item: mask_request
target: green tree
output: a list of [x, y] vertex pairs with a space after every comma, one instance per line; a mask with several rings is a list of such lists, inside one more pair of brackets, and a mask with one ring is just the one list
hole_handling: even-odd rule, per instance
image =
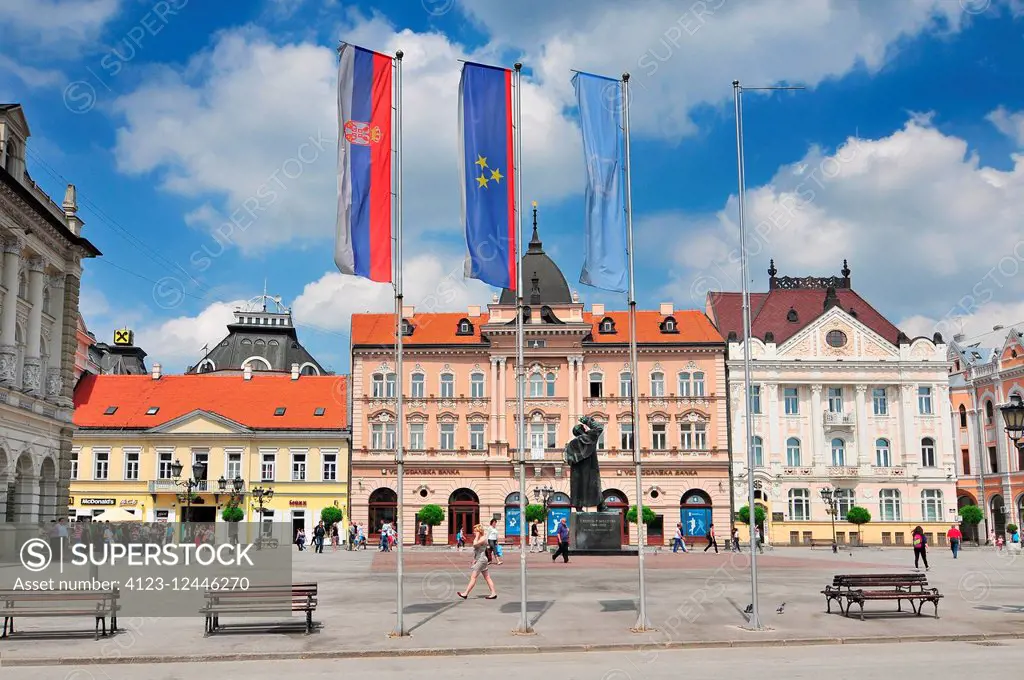
[[526, 520], [528, 523], [537, 522], [546, 522], [546, 509], [544, 505], [540, 504], [530, 504], [526, 506]]
[[962, 521], [964, 525], [974, 532], [976, 543], [980, 544], [979, 534], [977, 530], [977, 525], [983, 521], [984, 515], [981, 509], [975, 505], [967, 505], [959, 509], [958, 514], [962, 517]]
[[339, 507], [329, 506], [322, 509], [320, 519], [324, 522], [325, 526], [330, 527], [336, 523], [340, 524], [343, 520], [343, 512]]
[[[657, 515], [650, 507], [645, 505], [643, 508], [643, 520], [645, 525], [648, 525], [652, 523], [657, 519]], [[635, 505], [628, 510], [626, 517], [627, 521], [636, 525], [638, 511]]]
[[244, 518], [244, 511], [236, 504], [229, 504], [222, 510], [222, 519], [227, 522], [238, 523]]
[[1018, 528], [1017, 524], [1010, 523], [1006, 525], [1006, 532], [1011, 535], [1016, 532], [1017, 532]]
[[[739, 520], [742, 524], [749, 524], [750, 520], [750, 513], [748, 505], [744, 505], [739, 509], [737, 513]], [[755, 518], [756, 524], [760, 525], [763, 524], [766, 518], [766, 512], [763, 506], [759, 505], [755, 505]]]
[[858, 541], [861, 541], [862, 531], [862, 525], [870, 522], [872, 518], [870, 512], [865, 508], [858, 506], [854, 506], [847, 512], [846, 519], [848, 522], [857, 526]]
[[431, 527], [440, 526], [445, 519], [444, 511], [438, 504], [429, 504], [422, 507], [417, 515], [419, 520]]

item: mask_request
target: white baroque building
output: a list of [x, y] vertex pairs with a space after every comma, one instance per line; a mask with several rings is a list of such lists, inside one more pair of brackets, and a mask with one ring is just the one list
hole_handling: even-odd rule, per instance
[[71, 465], [72, 425], [72, 397], [82, 259], [99, 256], [99, 251], [81, 235], [83, 222], [78, 218], [75, 187], [70, 184], [60, 207], [28, 176], [24, 157], [30, 131], [20, 104], [0, 104], [0, 242], [3, 254], [0, 263], [0, 522], [43, 522], [66, 514]]
[[[779, 277], [772, 262], [768, 293], [751, 293], [752, 410], [755, 498], [767, 511], [766, 537], [774, 543], [791, 544], [833, 540], [832, 518], [820, 491], [827, 486], [836, 489], [838, 500], [835, 528], [837, 541], [882, 544], [909, 543], [912, 529], [920, 524], [938, 545], [956, 518], [956, 468], [949, 409], [948, 362], [942, 337], [910, 339], [850, 288], [850, 271], [845, 262], [840, 277]], [[735, 504], [738, 509], [748, 503], [747, 403], [744, 397], [744, 342], [741, 294], [711, 292], [708, 296], [708, 313], [727, 341], [727, 371], [730, 393], [731, 441]], [[869, 510], [872, 520], [860, 529], [846, 521], [846, 512], [855, 505]]]

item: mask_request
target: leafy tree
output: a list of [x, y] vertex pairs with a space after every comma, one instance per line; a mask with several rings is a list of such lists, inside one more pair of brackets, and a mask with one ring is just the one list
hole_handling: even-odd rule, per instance
[[[739, 519], [742, 524], [749, 524], [750, 520], [750, 513], [748, 505], [744, 505], [739, 509], [738, 514]], [[759, 505], [755, 505], [755, 518], [756, 524], [760, 525], [763, 524], [766, 518], [766, 512], [763, 506]]]
[[325, 526], [330, 527], [336, 523], [340, 524], [343, 519], [343, 512], [339, 507], [329, 506], [322, 509], [320, 519], [324, 522]]
[[528, 523], [537, 522], [542, 522], [546, 521], [546, 510], [543, 504], [530, 504], [526, 506], [526, 520]]
[[1012, 535], [1013, 533], [1017, 532], [1018, 528], [1017, 524], [1010, 523], [1006, 525], [1006, 531], [1007, 533]]
[[862, 525], [870, 522], [872, 518], [870, 512], [865, 508], [858, 506], [853, 506], [847, 513], [846, 517], [847, 521], [857, 526], [859, 539], [862, 532]]
[[429, 504], [422, 507], [418, 514], [418, 519], [429, 526], [433, 527], [441, 525], [445, 518], [444, 511], [438, 504]]
[[974, 531], [976, 543], [980, 543], [980, 538], [977, 529], [977, 525], [983, 521], [984, 515], [981, 509], [976, 505], [966, 505], [958, 510], [958, 514], [962, 517], [963, 524]]
[[[650, 507], [645, 505], [643, 508], [643, 520], [645, 525], [648, 525], [652, 523], [657, 519], [657, 515]], [[638, 511], [635, 505], [628, 510], [626, 517], [627, 521], [636, 525]]]
[[242, 521], [244, 517], [244, 511], [236, 504], [229, 504], [222, 510], [222, 519], [227, 522], [231, 522], [236, 523]]

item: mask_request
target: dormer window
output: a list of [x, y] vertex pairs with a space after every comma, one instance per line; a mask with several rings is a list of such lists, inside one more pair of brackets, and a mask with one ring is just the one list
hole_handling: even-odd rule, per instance
[[678, 332], [677, 322], [673, 316], [667, 316], [660, 325], [661, 332], [668, 334], [677, 334]]
[[848, 312], [849, 315], [854, 318], [857, 318], [858, 315], [855, 309], [851, 308]]
[[412, 336], [414, 328], [408, 320], [404, 319], [402, 321], [402, 332], [403, 336]]
[[149, 416], [156, 415], [158, 412], [160, 407], [156, 406], [152, 406], [154, 407], [149, 407], [146, 412], [146, 415]]
[[314, 416], [316, 417], [320, 417], [324, 416], [325, 412], [325, 407], [316, 407], [314, 412]]
[[616, 332], [615, 328], [615, 324], [614, 320], [609, 317], [605, 317], [600, 323], [599, 328], [599, 333], [604, 334], [613, 334]]
[[274, 416], [284, 416], [286, 411], [286, 407], [277, 407], [274, 412]]
[[473, 335], [474, 332], [473, 325], [468, 319], [463, 318], [458, 322], [457, 335], [460, 336], [468, 336]]
[[787, 321], [791, 323], [796, 323], [799, 321], [797, 312], [796, 312], [795, 308], [791, 308], [787, 313]]
[[108, 406], [104, 412], [104, 415], [111, 415], [115, 414], [118, 408], [117, 406]]

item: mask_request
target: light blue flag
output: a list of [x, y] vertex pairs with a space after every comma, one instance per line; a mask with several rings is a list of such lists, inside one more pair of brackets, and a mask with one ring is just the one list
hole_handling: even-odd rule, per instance
[[624, 201], [624, 140], [621, 122], [623, 109], [622, 85], [620, 81], [585, 73], [575, 73], [573, 79], [580, 116], [586, 172], [585, 259], [580, 278], [582, 284], [610, 291], [627, 292], [627, 243]]

